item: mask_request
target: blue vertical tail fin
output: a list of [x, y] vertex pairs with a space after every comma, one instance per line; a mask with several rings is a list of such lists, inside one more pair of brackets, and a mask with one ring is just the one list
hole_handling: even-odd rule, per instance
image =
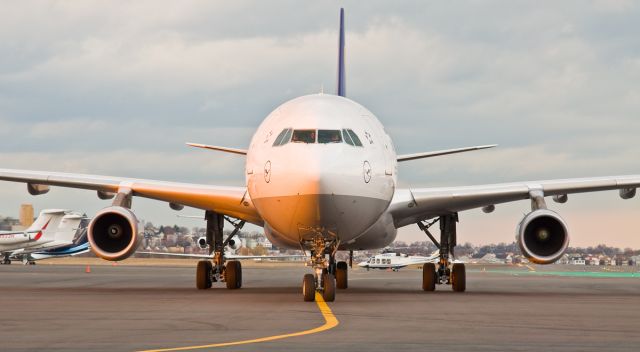
[[340, 24], [339, 37], [338, 60], [337, 88], [337, 95], [344, 97], [346, 96], [345, 67], [345, 63], [344, 50], [345, 45], [344, 26], [344, 10], [342, 7], [340, 10]]

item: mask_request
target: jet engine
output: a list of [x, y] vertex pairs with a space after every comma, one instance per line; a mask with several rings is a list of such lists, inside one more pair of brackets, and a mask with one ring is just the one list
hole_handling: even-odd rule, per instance
[[199, 248], [204, 249], [208, 248], [207, 241], [206, 242], [206, 237], [203, 236], [198, 238], [197, 243]]
[[557, 213], [547, 209], [538, 209], [527, 214], [519, 224], [516, 231], [518, 244], [524, 256], [532, 262], [539, 264], [549, 264], [553, 263], [561, 257], [565, 252], [569, 243], [569, 236], [566, 223]]
[[229, 247], [233, 250], [238, 250], [241, 246], [242, 248], [242, 244], [240, 240], [240, 239], [235, 238], [237, 239], [231, 239], [228, 244]]
[[[228, 243], [228, 247], [234, 250], [235, 250], [239, 249], [242, 245], [241, 246], [241, 241], [238, 239], [230, 239]], [[207, 249], [208, 247], [206, 239], [207, 238], [203, 236], [198, 238], [197, 243], [199, 248], [203, 249]]]
[[88, 239], [93, 252], [98, 256], [106, 260], [117, 261], [125, 259], [135, 252], [142, 238], [138, 232], [138, 220], [131, 210], [118, 206], [112, 206], [99, 211], [91, 221], [88, 228]]

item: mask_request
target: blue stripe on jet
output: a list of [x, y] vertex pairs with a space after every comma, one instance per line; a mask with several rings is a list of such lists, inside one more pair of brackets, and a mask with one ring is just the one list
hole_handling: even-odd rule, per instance
[[48, 255], [69, 255], [76, 254], [79, 252], [84, 251], [89, 249], [89, 243], [84, 243], [80, 245], [75, 247], [67, 248], [61, 250], [59, 249], [53, 249], [48, 251], [38, 252], [37, 252], [33, 254]]

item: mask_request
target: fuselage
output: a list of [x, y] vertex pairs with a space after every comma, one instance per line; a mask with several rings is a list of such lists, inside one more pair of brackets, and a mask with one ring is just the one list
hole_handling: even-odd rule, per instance
[[26, 231], [24, 232], [14, 232], [0, 233], [0, 251], [14, 250], [15, 249], [30, 247], [34, 247], [50, 241], [41, 240], [42, 236], [42, 231]]
[[[319, 94], [300, 97], [284, 103], [267, 116], [254, 135], [247, 153], [246, 168], [246, 181], [250, 197], [265, 223], [265, 233], [277, 245], [299, 248], [301, 240], [311, 232], [320, 231], [337, 235], [341, 249], [355, 249], [373, 246], [379, 247], [384, 242], [391, 242], [395, 236], [395, 229], [383, 215], [390, 203], [396, 186], [397, 162], [393, 143], [382, 125], [372, 113], [362, 106], [349, 99], [334, 95]], [[376, 232], [376, 236], [369, 236], [366, 244], [362, 236], [372, 231]]]

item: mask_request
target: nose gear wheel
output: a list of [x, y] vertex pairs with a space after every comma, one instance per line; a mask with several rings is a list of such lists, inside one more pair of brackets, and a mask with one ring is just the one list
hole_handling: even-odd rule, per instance
[[[316, 291], [322, 294], [323, 299], [328, 302], [335, 301], [336, 279], [335, 275], [339, 269], [335, 259], [335, 254], [339, 245], [336, 233], [323, 229], [304, 229], [311, 232], [311, 236], [305, 236], [300, 243], [303, 250], [308, 249], [310, 252], [310, 258], [305, 265], [313, 267], [313, 274], [306, 274], [303, 279], [303, 297], [305, 301], [313, 301]], [[346, 280], [346, 269], [343, 276], [341, 276], [341, 280]], [[346, 267], [346, 263], [340, 262], [340, 267]], [[310, 282], [313, 278], [313, 284]], [[309, 289], [313, 286], [313, 290]]]

